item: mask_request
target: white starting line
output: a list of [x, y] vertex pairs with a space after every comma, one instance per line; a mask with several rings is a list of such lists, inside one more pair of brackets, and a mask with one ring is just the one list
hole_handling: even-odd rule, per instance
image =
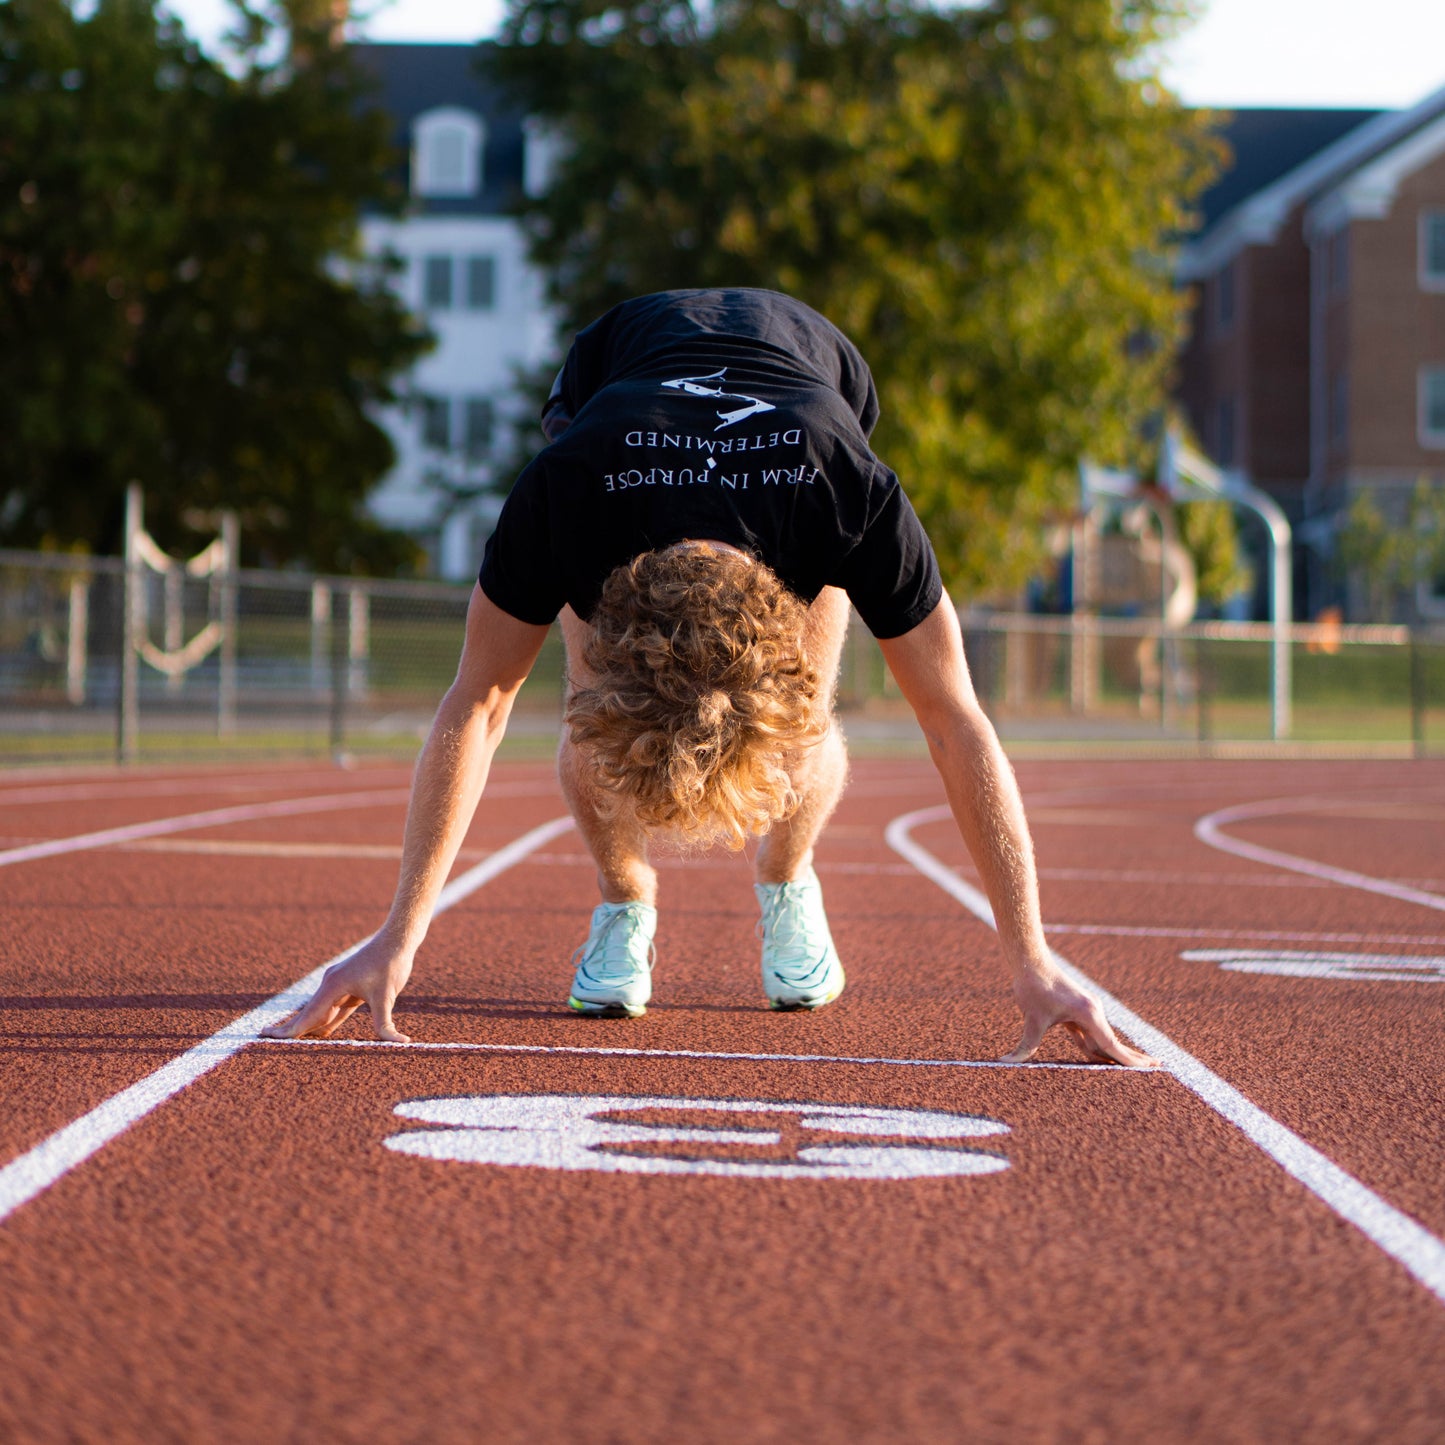
[[[1121, 1071], [1090, 1063], [946, 1059], [823, 1055], [813, 1054], [732, 1052], [673, 1049], [452, 1042], [412, 1042], [404, 1044], [385, 1040], [347, 1038], [262, 1039], [254, 1041], [264, 1046], [438, 1051], [694, 1059], [759, 1062], [815, 1063], [863, 1066], [925, 1067], [960, 1069], [1075, 1070], [1117, 1076]], [[1158, 1071], [1143, 1069], [1126, 1071], [1131, 1076], [1148, 1076]]]

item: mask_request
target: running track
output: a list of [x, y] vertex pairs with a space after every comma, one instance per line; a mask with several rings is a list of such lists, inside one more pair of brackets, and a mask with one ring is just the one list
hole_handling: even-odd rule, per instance
[[[655, 1004], [643, 1021], [585, 1021], [560, 1008], [593, 888], [547, 768], [499, 768], [397, 1019], [424, 1047], [369, 1047], [364, 1015], [341, 1044], [255, 1042], [298, 982], [376, 927], [392, 888], [408, 778], [402, 769], [0, 773], [0, 1275], [0, 1440], [28, 1441], [1279, 1440], [1440, 1441], [1445, 1431], [1445, 766], [1432, 763], [1023, 763], [1052, 945], [1115, 1000], [1116, 1018], [1167, 1070], [991, 1066], [1014, 1041], [1015, 1019], [968, 866], [926, 762], [863, 761], [818, 859], [851, 986], [818, 1015], [770, 1015], [760, 1006], [747, 862], [727, 855], [665, 861]], [[1065, 1040], [1049, 1038], [1042, 1063], [1071, 1064]]]

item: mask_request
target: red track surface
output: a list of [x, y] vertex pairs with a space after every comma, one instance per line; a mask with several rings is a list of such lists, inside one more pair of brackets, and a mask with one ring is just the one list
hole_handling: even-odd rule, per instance
[[[819, 1015], [771, 1015], [761, 1007], [746, 860], [714, 856], [665, 864], [656, 1000], [643, 1021], [581, 1021], [561, 1006], [594, 891], [574, 835], [563, 834], [438, 918], [397, 1020], [421, 1042], [649, 1051], [645, 1055], [251, 1044], [176, 1093], [0, 1222], [0, 1439], [21, 1441], [978, 1439], [1438, 1441], [1445, 1436], [1445, 1302], [1169, 1073], [941, 1067], [833, 1059], [990, 1060], [1012, 1045], [1016, 1025], [991, 932], [883, 842], [889, 821], [943, 800], [927, 763], [864, 762], [818, 857], [850, 989]], [[1147, 1021], [1403, 1214], [1445, 1237], [1445, 984], [1236, 973], [1180, 954], [1212, 948], [1445, 958], [1445, 912], [1225, 855], [1195, 839], [1199, 816], [1248, 800], [1314, 798], [1310, 809], [1228, 825], [1230, 836], [1445, 897], [1445, 768], [1432, 764], [1023, 764], [1054, 947]], [[291, 770], [0, 777], [0, 849], [246, 802], [397, 789], [398, 800], [331, 812], [266, 817], [0, 867], [0, 1168], [266, 1000], [376, 927], [394, 882], [405, 773]], [[765, 1105], [794, 1101], [986, 1115], [1011, 1131], [975, 1144], [1008, 1159], [1003, 1172], [952, 1178], [805, 1179], [583, 1172], [423, 1159], [384, 1148], [385, 1139], [425, 1127], [393, 1113], [408, 1100], [536, 1093], [755, 1101], [780, 1143], [634, 1146], [673, 1158], [790, 1160], [815, 1137]], [[498, 772], [462, 862], [469, 864], [564, 811], [545, 767], [510, 767]], [[972, 878], [950, 824], [923, 823], [914, 839]], [[827, 1056], [810, 1062], [666, 1056], [659, 1051]], [[648, 1122], [717, 1122], [696, 1112]]]

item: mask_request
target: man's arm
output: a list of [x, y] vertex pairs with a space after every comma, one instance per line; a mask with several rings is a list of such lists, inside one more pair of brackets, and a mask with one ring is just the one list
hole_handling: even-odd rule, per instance
[[1049, 1028], [1062, 1023], [1090, 1059], [1145, 1067], [1156, 1062], [1118, 1038], [1094, 996], [1073, 986], [1055, 967], [1044, 939], [1032, 846], [1015, 777], [993, 728], [977, 702], [968, 673], [956, 614], [946, 596], [932, 614], [910, 633], [880, 643], [889, 668], [919, 720], [944, 783], [951, 809], [990, 899], [1023, 1022], [1021, 1041], [1006, 1058], [1017, 1063], [1032, 1057]]
[[457, 677], [441, 703], [416, 768], [405, 831], [399, 883], [388, 918], [380, 931], [349, 959], [328, 969], [312, 999], [287, 1021], [263, 1030], [270, 1037], [330, 1036], [363, 1002], [369, 1006], [377, 1036], [395, 1042], [410, 1042], [392, 1023], [392, 1006], [410, 976], [414, 956], [426, 934], [435, 904], [462, 844], [484, 788], [493, 756], [503, 735], [514, 698], [537, 657], [548, 628], [521, 622], [498, 608], [477, 587], [469, 605], [464, 646]]

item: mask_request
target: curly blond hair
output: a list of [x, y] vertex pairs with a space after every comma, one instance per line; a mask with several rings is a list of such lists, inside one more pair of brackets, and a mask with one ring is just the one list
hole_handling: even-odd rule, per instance
[[575, 743], [587, 752], [602, 788], [646, 826], [667, 831], [686, 846], [723, 842], [735, 851], [798, 807], [787, 764], [797, 751], [819, 743], [830, 727], [824, 689], [803, 645], [807, 609], [764, 564], [728, 546], [691, 541], [639, 556], [610, 573], [582, 657], [593, 677], [569, 697], [565, 718]]

